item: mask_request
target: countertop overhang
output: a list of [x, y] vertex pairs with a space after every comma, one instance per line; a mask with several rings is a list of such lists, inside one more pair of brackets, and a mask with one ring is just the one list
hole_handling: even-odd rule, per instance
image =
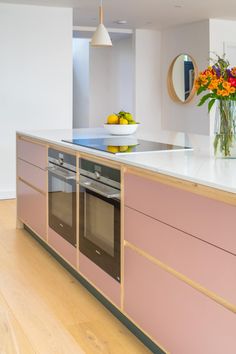
[[132, 153], [128, 154], [120, 154], [116, 155], [92, 149], [74, 145], [62, 141], [62, 139], [85, 138], [106, 137], [110, 137], [103, 128], [82, 128], [84, 129], [64, 130], [52, 130], [30, 131], [17, 131], [17, 134], [25, 136], [32, 139], [36, 139], [47, 143], [52, 144], [73, 150], [88, 153], [95, 156], [101, 157], [133, 167], [139, 168], [191, 182], [214, 188], [220, 190], [231, 193], [236, 193], [236, 159], [225, 159], [215, 158], [206, 150], [197, 149], [191, 150], [165, 151]]

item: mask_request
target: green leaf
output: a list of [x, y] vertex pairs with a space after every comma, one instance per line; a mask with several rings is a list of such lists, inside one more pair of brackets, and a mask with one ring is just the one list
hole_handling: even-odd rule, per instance
[[202, 106], [208, 99], [212, 97], [212, 93], [208, 93], [210, 94], [207, 94], [203, 96], [198, 104], [198, 106]]
[[216, 99], [214, 98], [210, 100], [208, 104], [208, 113], [210, 113], [211, 109], [212, 108], [214, 104]]
[[200, 86], [198, 90], [197, 91], [197, 95], [201, 94], [202, 92], [206, 90], [207, 89], [203, 86]]

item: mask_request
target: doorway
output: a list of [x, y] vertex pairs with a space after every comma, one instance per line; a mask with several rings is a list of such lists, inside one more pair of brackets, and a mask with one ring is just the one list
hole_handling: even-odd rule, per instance
[[134, 113], [134, 54], [133, 35], [129, 29], [128, 33], [110, 33], [113, 44], [113, 46], [108, 48], [94, 48], [90, 46], [91, 32], [81, 31], [74, 31], [73, 38], [73, 128], [89, 128], [102, 127], [106, 119], [109, 114], [123, 110]]

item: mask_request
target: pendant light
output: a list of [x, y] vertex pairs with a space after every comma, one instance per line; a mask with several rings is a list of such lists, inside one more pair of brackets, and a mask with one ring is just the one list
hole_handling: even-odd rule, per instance
[[103, 13], [102, 0], [101, 0], [99, 8], [99, 24], [94, 34], [93, 35], [91, 42], [91, 46], [97, 47], [101, 47], [112, 46], [112, 43], [109, 35], [108, 32], [103, 23]]

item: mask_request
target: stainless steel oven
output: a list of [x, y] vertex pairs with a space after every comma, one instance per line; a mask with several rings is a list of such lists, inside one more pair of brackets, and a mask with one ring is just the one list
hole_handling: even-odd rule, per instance
[[79, 182], [80, 186], [79, 209], [80, 218], [79, 227], [79, 246], [80, 252], [87, 256], [87, 257], [111, 276], [118, 281], [120, 281], [120, 171], [85, 159], [80, 159], [80, 171]]
[[66, 153], [50, 148], [48, 155], [48, 202], [49, 224], [50, 227], [67, 241], [74, 246], [76, 246], [76, 157]]

